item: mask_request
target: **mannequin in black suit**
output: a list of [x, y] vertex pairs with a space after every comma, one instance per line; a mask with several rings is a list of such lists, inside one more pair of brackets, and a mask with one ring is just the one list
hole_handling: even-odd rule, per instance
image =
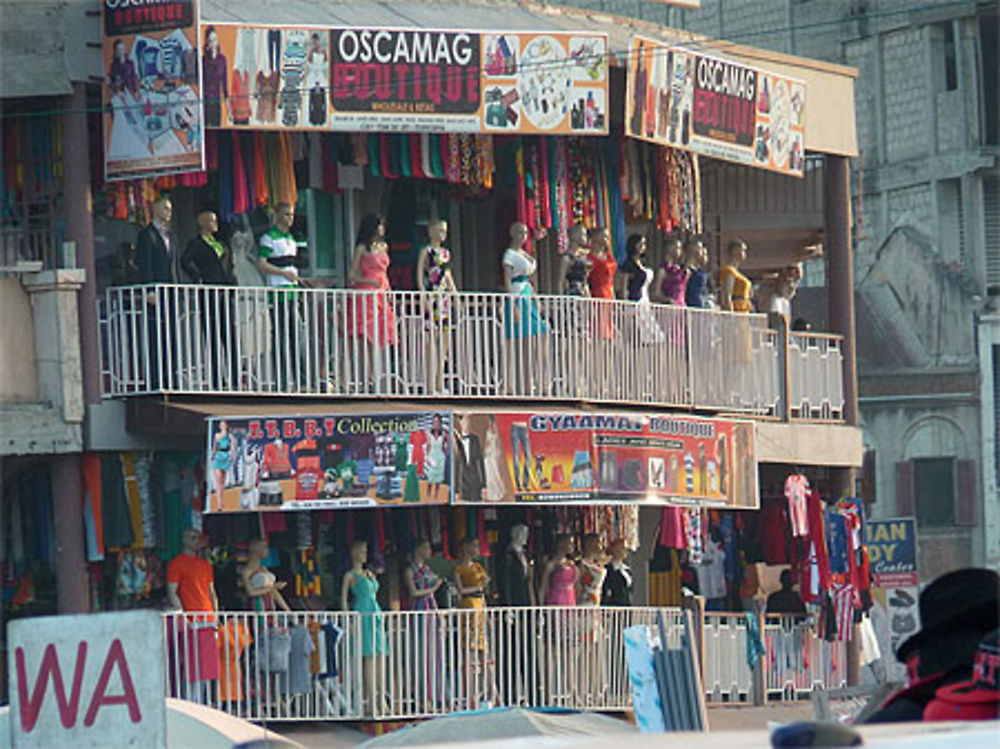
[[[222, 374], [228, 371], [231, 383], [235, 383], [238, 370], [238, 363], [232, 354], [237, 350], [234, 344], [234, 312], [233, 297], [226, 290], [212, 289], [203, 289], [198, 292], [201, 327], [204, 341], [204, 355], [213, 389], [222, 389], [224, 385]], [[204, 210], [197, 215], [198, 235], [189, 241], [181, 258], [181, 267], [188, 276], [196, 282], [216, 286], [227, 286], [236, 285], [232, 267], [232, 252], [215, 237], [218, 230], [218, 220], [214, 211]]]
[[468, 415], [460, 415], [459, 420], [459, 428], [455, 442], [457, 480], [458, 492], [461, 499], [468, 502], [478, 502], [484, 500], [485, 486], [485, 468], [481, 446], [477, 435], [471, 433]]
[[[161, 195], [152, 204], [153, 221], [139, 232], [136, 244], [137, 280], [139, 284], [175, 284], [179, 282], [179, 248], [170, 228], [172, 213], [172, 203], [168, 197]], [[174, 374], [177, 365], [175, 344], [177, 311], [173, 298], [159, 290], [149, 289], [146, 295], [147, 328], [148, 336], [148, 378], [143, 371], [149, 390], [155, 391], [175, 388], [177, 384]], [[171, 353], [169, 357], [160, 357], [158, 346]]]

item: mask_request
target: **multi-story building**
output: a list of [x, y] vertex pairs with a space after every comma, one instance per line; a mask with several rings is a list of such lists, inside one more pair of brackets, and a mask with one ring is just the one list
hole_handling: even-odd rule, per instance
[[[957, 567], [975, 564], [1000, 565], [1000, 498], [997, 492], [996, 294], [1000, 279], [1000, 150], [997, 7], [994, 2], [814, 2], [799, 0], [702, 0], [696, 8], [666, 7], [652, 3], [602, 1], [569, 3], [650, 19], [732, 41], [855, 66], [860, 73], [855, 90], [859, 155], [852, 163], [860, 412], [868, 456], [866, 462], [874, 517], [916, 516], [919, 524], [921, 573], [925, 580]], [[815, 292], [804, 288], [797, 303], [800, 315], [823, 320]], [[807, 281], [822, 285], [822, 264], [807, 264]]]
[[[29, 70], [39, 56], [67, 62], [37, 79], [3, 80], [4, 113], [20, 130], [5, 129], [4, 186], [18, 185], [17, 201], [3, 216], [6, 260], [0, 323], [5, 346], [0, 375], [4, 429], [1, 499], [9, 510], [29, 455], [73, 454], [72, 462], [53, 470], [52, 498], [41, 502], [38, 517], [55, 517], [58, 555], [42, 559], [37, 544], [11, 562], [11, 575], [24, 577], [27, 555], [57, 573], [60, 611], [138, 605], [156, 583], [154, 558], [174, 556], [183, 527], [198, 526], [224, 544], [266, 531], [290, 554], [329, 547], [331, 555], [314, 559], [328, 604], [338, 599], [347, 540], [370, 531], [379, 551], [400, 520], [441, 542], [440, 517], [451, 500], [443, 467], [473, 454], [469, 433], [512, 458], [498, 466], [497, 496], [467, 497], [442, 536], [478, 535], [483, 550], [521, 519], [543, 538], [568, 524], [580, 531], [610, 519], [636, 536], [635, 603], [680, 603], [680, 577], [663, 578], [651, 553], [662, 510], [683, 495], [705, 495], [715, 508], [755, 510], [760, 494], [784, 504], [784, 479], [802, 471], [830, 498], [851, 497], [861, 456], [857, 405], [848, 160], [857, 155], [853, 124], [855, 71], [849, 67], [683, 33], [649, 22], [504, 1], [453, 5], [482, 49], [492, 128], [536, 117], [531, 135], [424, 135], [404, 117], [427, 109], [394, 105], [395, 133], [325, 133], [327, 86], [336, 99], [360, 85], [368, 66], [332, 83], [325, 77], [340, 29], [374, 25], [384, 33], [438, 34], [446, 57], [470, 41], [443, 35], [440, 3], [415, 3], [405, 16], [388, 3], [274, 5], [204, 1], [196, 43], [136, 36], [134, 57], [122, 59], [111, 38], [101, 60], [98, 3], [56, 3], [41, 10], [64, 44], [17, 47], [16, 70]], [[738, 64], [807, 82], [810, 98], [798, 130], [804, 157], [799, 178], [632, 142], [624, 136], [627, 51], [634, 34], [719, 55]], [[669, 227], [685, 240], [710, 236], [713, 250], [739, 236], [750, 241], [755, 268], [779, 269], [822, 251], [824, 307], [813, 332], [792, 331], [783, 318], [564, 295], [560, 240], [570, 223], [613, 228], [614, 252], [623, 254], [627, 232], [644, 233], [659, 254]], [[102, 123], [155, 155], [172, 138], [192, 143], [185, 98], [210, 53], [222, 72], [206, 100], [208, 169], [178, 178], [107, 182], [99, 160], [124, 142], [101, 132]], [[153, 228], [176, 259], [207, 208], [223, 219], [239, 285], [199, 286], [167, 271], [152, 279], [137, 238], [156, 194], [170, 195], [172, 225]], [[254, 267], [257, 242], [272, 220], [265, 209], [298, 209], [294, 234], [310, 289], [265, 288]], [[445, 299], [413, 290], [420, 233], [449, 222], [452, 273], [461, 292]], [[366, 270], [355, 232], [369, 213], [385, 216], [394, 290], [369, 291], [376, 274]], [[505, 276], [499, 248], [523, 241], [519, 222], [529, 223], [538, 263], [537, 301], [524, 299], [533, 263]], [[330, 440], [335, 418], [360, 433], [391, 420], [394, 442]], [[517, 33], [545, 76], [514, 82]], [[545, 63], [557, 44], [567, 44], [574, 63], [551, 66], [578, 103], [553, 88]], [[574, 113], [563, 133], [536, 138], [554, 102]], [[664, 429], [635, 443], [600, 432], [615, 423], [625, 430]], [[277, 510], [317, 506], [327, 511], [288, 524]], [[419, 99], [424, 79], [402, 76], [395, 83]], [[96, 82], [115, 77], [108, 87], [126, 102], [106, 100]], [[399, 575], [389, 575], [389, 603], [399, 605]], [[65, 435], [43, 443], [28, 431], [42, 428]], [[51, 175], [48, 195], [33, 189], [36, 175]], [[562, 178], [549, 171], [548, 159], [573, 166]], [[567, 434], [541, 451], [554, 424]], [[47, 415], [52, 425], [33, 427], [28, 412]], [[586, 62], [607, 34], [608, 55]], [[443, 435], [439, 426], [452, 416], [468, 416]], [[33, 308], [35, 347], [24, 344]], [[51, 170], [25, 155], [51, 154]], [[290, 254], [285, 227], [272, 234]], [[442, 439], [464, 445], [445, 457]], [[260, 456], [252, 434], [271, 441]], [[226, 439], [224, 419], [242, 431]], [[388, 564], [404, 565], [398, 544]], [[420, 425], [407, 440], [400, 423]], [[454, 96], [454, 69], [442, 78]]]

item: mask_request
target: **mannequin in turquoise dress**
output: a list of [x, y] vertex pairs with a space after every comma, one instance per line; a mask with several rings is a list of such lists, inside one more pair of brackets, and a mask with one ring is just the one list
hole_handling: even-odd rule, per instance
[[362, 653], [364, 686], [364, 701], [369, 712], [374, 715], [376, 706], [380, 712], [385, 712], [385, 676], [381, 661], [386, 651], [386, 644], [383, 619], [379, 614], [381, 610], [376, 597], [379, 585], [374, 573], [367, 569], [368, 543], [363, 539], [355, 539], [350, 546], [351, 569], [346, 572], [343, 578], [341, 594], [342, 609], [361, 612]]

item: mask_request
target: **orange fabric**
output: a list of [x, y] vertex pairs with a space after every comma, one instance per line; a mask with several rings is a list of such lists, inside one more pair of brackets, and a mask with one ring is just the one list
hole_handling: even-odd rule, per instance
[[721, 268], [719, 272], [720, 287], [725, 294], [725, 279], [732, 277], [732, 289], [731, 296], [732, 310], [738, 312], [751, 312], [752, 308], [750, 300], [751, 286], [749, 279], [733, 266], [728, 265]]
[[239, 701], [243, 700], [242, 679], [242, 671], [240, 663], [240, 657], [244, 651], [253, 641], [252, 637], [244, 624], [232, 619], [219, 629], [219, 635], [218, 642], [221, 667], [218, 686], [220, 701]]
[[262, 134], [258, 132], [252, 133], [253, 143], [253, 176], [254, 180], [253, 189], [253, 198], [255, 206], [260, 206], [267, 205], [269, 197], [267, 179], [266, 168], [264, 156], [264, 146]]
[[198, 612], [213, 611], [212, 601], [209, 589], [213, 582], [213, 572], [210, 563], [198, 557], [183, 552], [168, 563], [166, 579], [168, 583], [177, 583], [177, 592], [184, 610]]
[[308, 621], [307, 627], [310, 637], [313, 643], [313, 649], [310, 655], [310, 673], [317, 674], [321, 672], [319, 634], [322, 626], [319, 622], [313, 621]]
[[279, 132], [278, 136], [279, 150], [280, 157], [278, 163], [277, 179], [278, 185], [277, 194], [278, 202], [285, 202], [293, 206], [297, 204], [297, 190], [290, 136], [288, 132]]

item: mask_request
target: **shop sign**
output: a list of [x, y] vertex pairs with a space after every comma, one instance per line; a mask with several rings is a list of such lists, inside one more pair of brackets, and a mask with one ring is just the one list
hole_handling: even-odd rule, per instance
[[607, 37], [600, 34], [446, 31], [425, 29], [266, 27], [214, 23], [230, 88], [217, 122], [210, 118], [208, 126], [228, 128], [401, 132], [607, 134], [608, 72]]
[[409, 413], [327, 414], [280, 417], [211, 418], [207, 420], [207, 512], [331, 509], [444, 504], [451, 502], [451, 445], [453, 434], [450, 412], [413, 412]]
[[456, 414], [455, 488], [457, 501], [479, 503], [506, 502], [532, 503], [625, 502], [660, 504], [701, 504], [720, 507], [755, 508], [759, 506], [753, 423], [666, 415], [586, 413], [467, 412]]
[[105, 177], [108, 181], [199, 170], [204, 168], [203, 114], [200, 59], [197, 47], [197, 0], [105, 0], [102, 4], [103, 56], [105, 75], [103, 82]]
[[632, 39], [627, 78], [626, 113], [626, 132], [630, 136], [724, 160], [802, 177], [804, 171], [806, 86], [804, 82], [755, 68], [745, 64], [636, 36]]
[[8, 624], [11, 745], [16, 749], [67, 747], [102, 749], [141, 747], [160, 749], [166, 746], [166, 708], [163, 661], [163, 624], [158, 611], [133, 611], [128, 612], [19, 619]]
[[918, 586], [918, 574], [916, 550], [916, 522], [913, 517], [884, 520], [871, 520], [866, 523], [866, 544], [869, 554], [870, 567], [875, 585], [882, 588], [909, 587]]

